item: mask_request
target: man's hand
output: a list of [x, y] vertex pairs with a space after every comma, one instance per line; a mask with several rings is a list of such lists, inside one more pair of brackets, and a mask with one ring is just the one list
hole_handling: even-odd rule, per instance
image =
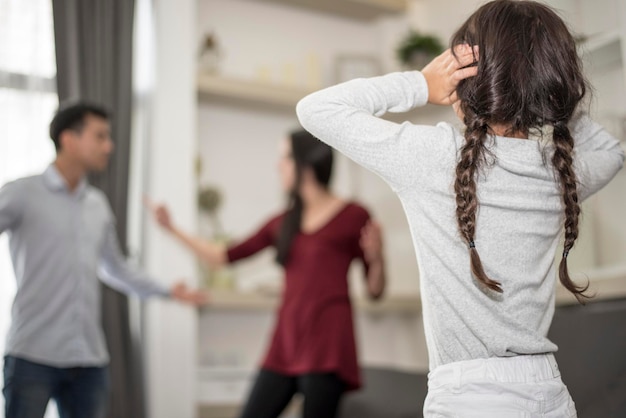
[[170, 292], [173, 299], [177, 300], [177, 301], [196, 306], [201, 306], [206, 305], [209, 301], [209, 294], [207, 291], [199, 290], [190, 290], [185, 283], [181, 281], [176, 283], [172, 288]]
[[428, 85], [429, 95], [428, 102], [432, 104], [443, 105], [451, 105], [458, 100], [456, 89], [460, 81], [477, 75], [478, 66], [468, 66], [475, 63], [478, 58], [478, 48], [467, 45], [459, 45], [455, 47], [456, 57], [452, 54], [451, 48], [434, 59], [421, 71], [425, 78]]
[[371, 265], [372, 264], [382, 261], [383, 256], [382, 251], [383, 245], [381, 228], [379, 224], [371, 220], [361, 229], [360, 245], [367, 263]]

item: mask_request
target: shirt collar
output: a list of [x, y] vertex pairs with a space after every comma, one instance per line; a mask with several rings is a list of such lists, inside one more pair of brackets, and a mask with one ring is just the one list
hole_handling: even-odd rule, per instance
[[[57, 192], [64, 191], [70, 192], [66, 181], [60, 173], [54, 164], [52, 164], [44, 171], [43, 176], [45, 184], [53, 191]], [[82, 177], [77, 187], [73, 193], [78, 195], [83, 196], [87, 188], [88, 183], [86, 177]]]

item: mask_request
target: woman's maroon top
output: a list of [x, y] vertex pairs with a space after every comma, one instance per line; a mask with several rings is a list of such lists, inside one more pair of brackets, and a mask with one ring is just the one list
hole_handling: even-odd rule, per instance
[[[313, 233], [298, 233], [291, 244], [288, 262], [285, 267], [285, 285], [271, 343], [262, 367], [275, 372], [288, 375], [298, 375], [310, 373], [336, 373], [347, 385], [348, 389], [360, 388], [360, 380], [347, 275], [350, 264], [356, 258], [361, 259], [367, 269], [359, 242], [362, 229], [370, 218], [367, 210], [354, 203], [349, 203], [326, 224]], [[276, 243], [283, 215], [279, 215], [268, 222], [252, 237], [228, 249], [228, 261], [233, 262], [248, 257]]]

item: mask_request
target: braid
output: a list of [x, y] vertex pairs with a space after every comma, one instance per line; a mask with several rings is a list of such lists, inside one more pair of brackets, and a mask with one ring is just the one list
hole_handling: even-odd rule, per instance
[[458, 226], [462, 237], [467, 243], [469, 247], [472, 273], [477, 280], [493, 291], [502, 292], [501, 284], [489, 278], [486, 274], [474, 243], [476, 224], [476, 217], [478, 206], [478, 200], [476, 194], [476, 176], [481, 163], [485, 162], [486, 149], [484, 143], [487, 136], [488, 124], [474, 116], [472, 121], [466, 116], [465, 144], [461, 150], [461, 156], [456, 168], [456, 178], [454, 186], [456, 197], [456, 211]]
[[553, 140], [555, 148], [552, 163], [556, 174], [560, 182], [565, 215], [564, 228], [564, 250], [559, 267], [559, 278], [564, 287], [574, 294], [580, 304], [584, 304], [589, 297], [583, 293], [588, 289], [589, 285], [583, 286], [577, 286], [570, 278], [567, 266], [567, 258], [570, 251], [573, 247], [578, 236], [578, 226], [579, 216], [581, 212], [577, 190], [576, 174], [573, 169], [573, 155], [574, 141], [568, 128], [566, 122], [558, 122], [554, 124], [553, 136]]

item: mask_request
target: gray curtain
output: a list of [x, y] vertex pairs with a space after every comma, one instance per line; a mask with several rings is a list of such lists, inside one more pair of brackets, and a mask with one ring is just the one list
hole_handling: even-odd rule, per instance
[[[71, 100], [87, 100], [103, 105], [112, 111], [112, 134], [115, 145], [115, 150], [106, 173], [91, 178], [92, 184], [102, 189], [108, 197], [117, 219], [117, 231], [121, 246], [126, 252], [128, 187], [132, 99], [132, 58], [134, 7], [134, 0], [52, 0], [57, 67], [57, 88], [60, 102]], [[110, 367], [112, 392], [108, 417], [113, 418], [140, 418], [145, 416], [144, 409], [141, 363], [134, 358], [138, 352], [131, 337], [128, 300], [125, 296], [103, 285], [103, 324], [111, 357]]]

